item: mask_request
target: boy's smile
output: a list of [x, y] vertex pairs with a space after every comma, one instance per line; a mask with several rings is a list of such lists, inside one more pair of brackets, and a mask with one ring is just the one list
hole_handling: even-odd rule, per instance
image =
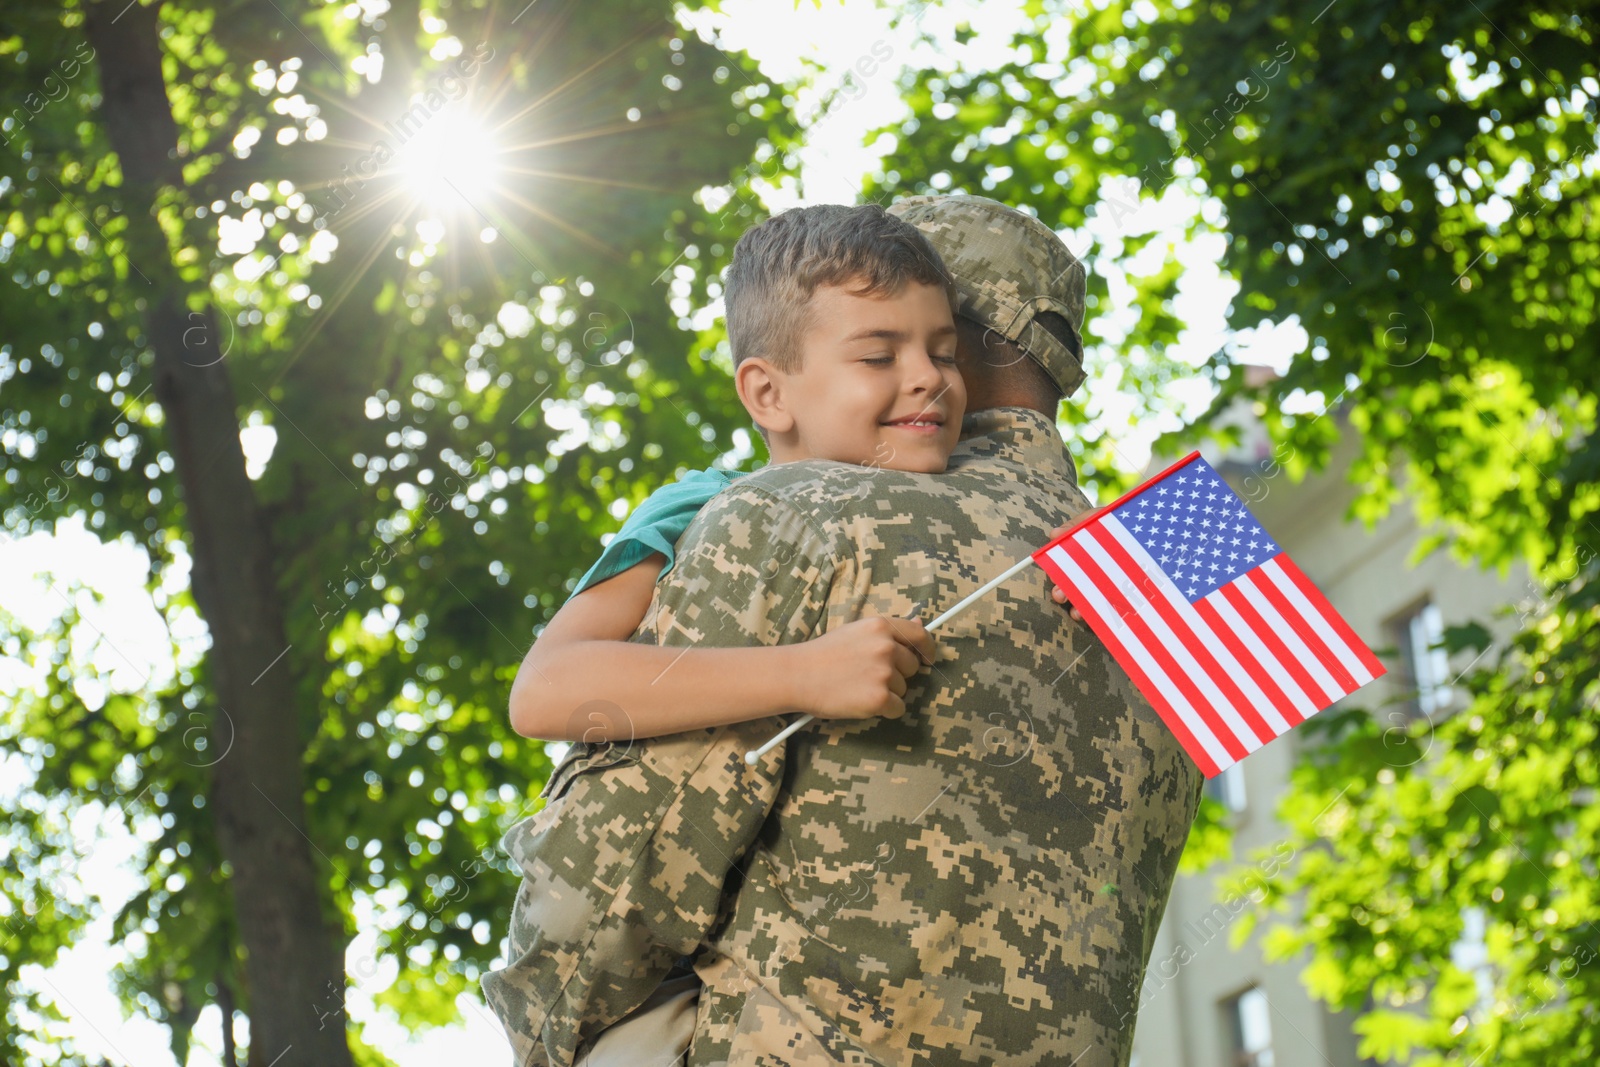
[[956, 329], [943, 288], [911, 282], [893, 295], [862, 296], [849, 286], [819, 285], [808, 304], [800, 367], [793, 374], [766, 367], [772, 386], [759, 420], [768, 432], [773, 463], [823, 458], [904, 471], [941, 473], [958, 439], [966, 400], [965, 386], [956, 366]]

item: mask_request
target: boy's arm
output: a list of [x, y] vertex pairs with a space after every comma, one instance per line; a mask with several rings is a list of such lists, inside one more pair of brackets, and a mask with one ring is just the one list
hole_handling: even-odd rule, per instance
[[764, 670], [752, 670], [751, 649], [701, 649], [697, 655], [627, 641], [645, 617], [657, 577], [666, 563], [663, 556], [654, 553], [644, 561], [580, 593], [561, 608], [526, 655], [511, 689], [509, 709], [511, 724], [520, 735], [554, 741], [600, 741], [655, 736], [796, 710], [794, 656], [797, 649], [759, 650], [766, 662]]
[[[691, 651], [626, 641], [643, 621], [665, 558], [657, 554], [583, 592], [563, 606], [526, 656], [512, 687], [509, 710], [513, 729], [526, 736], [551, 740], [601, 741], [652, 737], [794, 712], [808, 712], [832, 719], [903, 715], [906, 680], [932, 657], [932, 642], [919, 623], [906, 620], [863, 620], [821, 641], [777, 647], [745, 647], [762, 629], [754, 620], [741, 621], [738, 633], [708, 643]], [[777, 582], [769, 594], [751, 600], [752, 605], [794, 600], [807, 586], [791, 583], [786, 593]], [[790, 552], [768, 543], [759, 567], [763, 575]]]

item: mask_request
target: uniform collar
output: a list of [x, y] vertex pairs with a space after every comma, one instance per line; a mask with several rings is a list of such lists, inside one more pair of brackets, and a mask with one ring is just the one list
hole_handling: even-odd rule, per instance
[[962, 438], [951, 458], [952, 468], [966, 461], [963, 457], [996, 459], [1016, 464], [1038, 474], [1054, 474], [1077, 484], [1075, 465], [1055, 423], [1048, 415], [1030, 408], [1008, 406], [985, 409], [965, 415], [962, 427]]

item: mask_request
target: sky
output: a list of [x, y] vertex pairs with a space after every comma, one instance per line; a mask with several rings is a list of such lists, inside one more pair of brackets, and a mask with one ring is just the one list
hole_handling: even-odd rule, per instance
[[[978, 33], [959, 53], [968, 66], [995, 64], [1009, 56], [1009, 34], [1021, 24], [1020, 4], [1010, 0], [969, 3], [926, 5], [892, 28], [888, 10], [861, 4], [726, 0], [720, 12], [685, 15], [689, 27], [713, 32], [726, 48], [750, 52], [771, 80], [788, 81], [817, 73], [815, 88], [799, 94], [797, 113], [816, 116], [803, 156], [800, 180], [766, 191], [772, 211], [803, 203], [854, 202], [885, 146], [865, 143], [865, 133], [905, 115], [895, 85], [903, 65], [950, 62], [915, 39], [920, 29], [939, 41], [954, 41], [956, 26], [968, 22]], [[172, 567], [152, 600], [144, 552], [122, 543], [104, 544], [80, 522], [61, 524], [54, 534], [0, 542], [0, 607], [32, 628], [45, 628], [72, 598], [86, 623], [73, 633], [72, 661], [87, 677], [97, 673], [118, 691], [134, 691], [163, 671], [180, 670], [205, 652], [205, 626], [192, 612], [177, 616], [170, 631], [158, 608], [187, 581], [187, 567]], [[96, 886], [105, 908], [82, 941], [46, 972], [35, 968], [24, 980], [53, 1000], [70, 1021], [66, 1031], [83, 1053], [138, 1067], [174, 1067], [165, 1029], [137, 1015], [125, 1019], [106, 978], [123, 949], [110, 944], [110, 915], [138, 889], [144, 841], [155, 835], [149, 826], [128, 833], [119, 814], [96, 805], [78, 812], [69, 824], [80, 854], [81, 885]], [[1222, 315], [1237, 287], [1219, 277], [1220, 237], [1187, 242], [1175, 235], [1153, 254], [1178, 256], [1186, 269], [1175, 312], [1191, 326], [1174, 355], [1196, 364], [1229, 341], [1252, 361], [1282, 366], [1307, 340], [1293, 323], [1253, 336], [1228, 335]], [[459, 999], [462, 1022], [411, 1041], [397, 1022], [374, 1007], [372, 997], [394, 979], [393, 964], [364, 979], [352, 968], [348, 1008], [352, 1018], [367, 1022], [367, 1039], [403, 1067], [459, 1062], [501, 1063], [510, 1054], [497, 1021], [471, 997]], [[1147, 200], [1137, 213], [1114, 224], [1121, 233], [1158, 229], [1176, 234], [1199, 205], [1175, 183], [1159, 203]], [[1117, 392], [1113, 342], [1090, 356], [1090, 412], [1117, 421], [1127, 410]], [[220, 1062], [220, 1012], [210, 1006], [202, 1013], [186, 1067], [214, 1067]], [[858, 76], [859, 92], [822, 113], [819, 102], [865, 56], [878, 61], [871, 76]], [[1134, 471], [1148, 463], [1150, 440], [1166, 426], [1152, 425], [1118, 443], [1122, 461]], [[1171, 399], [1178, 414], [1195, 415], [1210, 397], [1199, 377], [1175, 387]], [[269, 427], [256, 427], [241, 434], [254, 475], [268, 459], [274, 439]], [[20, 757], [0, 758], [0, 796], [13, 796], [29, 779]], [[17, 660], [0, 660], [0, 694], [34, 684], [31, 670]], [[358, 961], [370, 951], [377, 920], [368, 906], [346, 962]], [[1117, 231], [1062, 234], [1075, 251], [1117, 240]], [[78, 691], [91, 707], [104, 699], [97, 683], [85, 680]], [[83, 892], [68, 879], [62, 879], [63, 892]], [[1113, 306], [1120, 290], [1112, 277]], [[221, 233], [223, 246], [238, 235]]]

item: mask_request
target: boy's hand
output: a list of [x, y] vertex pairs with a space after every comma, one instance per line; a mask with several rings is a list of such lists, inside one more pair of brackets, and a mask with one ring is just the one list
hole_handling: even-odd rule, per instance
[[[1076, 622], [1083, 623], [1083, 617], [1077, 608], [1068, 604], [1067, 594], [1052, 580], [1050, 584], [1050, 594], [1053, 600], [1059, 604], [1068, 605], [1070, 617]], [[1052, 529], [1047, 536], [1047, 541], [1053, 541], [1096, 514], [1099, 509], [1094, 509], [1070, 523], [1061, 525]]]
[[934, 642], [921, 621], [915, 619], [874, 617], [861, 619], [794, 647], [803, 657], [796, 682], [800, 709], [824, 719], [900, 718], [905, 712], [904, 696], [908, 687], [907, 680], [934, 660]]

